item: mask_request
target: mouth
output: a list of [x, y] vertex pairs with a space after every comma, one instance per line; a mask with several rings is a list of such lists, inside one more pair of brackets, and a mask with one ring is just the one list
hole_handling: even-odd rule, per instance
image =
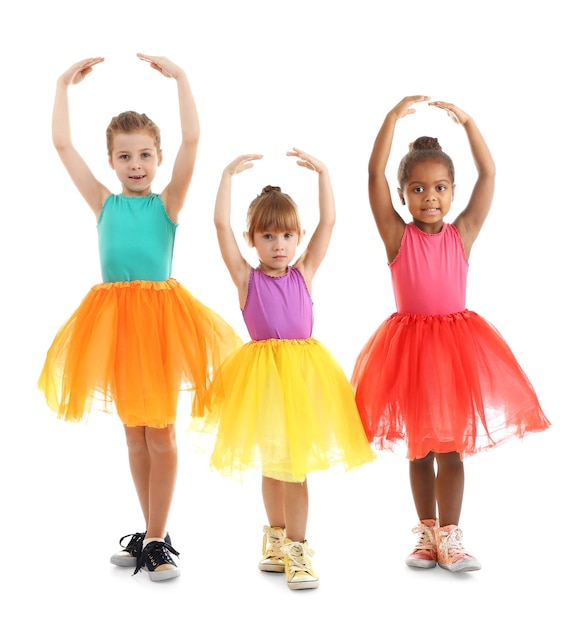
[[428, 208], [423, 208], [421, 211], [426, 214], [431, 215], [433, 215], [439, 212], [441, 210], [437, 207], [426, 207]]
[[134, 175], [136, 176], [132, 176], [128, 177], [132, 180], [134, 180], [138, 181], [143, 179], [144, 177], [145, 179], [145, 175]]

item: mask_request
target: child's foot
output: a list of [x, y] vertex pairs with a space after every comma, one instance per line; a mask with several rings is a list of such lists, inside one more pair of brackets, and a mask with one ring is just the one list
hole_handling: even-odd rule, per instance
[[[123, 549], [121, 551], [117, 552], [110, 558], [110, 562], [115, 565], [122, 567], [136, 567], [137, 561], [141, 552], [144, 539], [146, 532], [130, 534], [122, 537], [119, 541], [120, 545]], [[169, 544], [172, 544], [168, 532], [164, 540]], [[132, 537], [125, 546], [123, 542], [129, 537]]]
[[161, 581], [180, 576], [180, 571], [173, 559], [171, 553], [179, 557], [179, 553], [168, 543], [159, 539], [148, 540], [144, 543], [140, 557], [138, 559], [134, 574], [138, 573], [141, 569], [146, 568], [152, 581]]
[[264, 532], [262, 552], [263, 552], [263, 557], [259, 563], [258, 566], [261, 571], [284, 573], [285, 570], [284, 557], [282, 550], [284, 539], [284, 532], [282, 528], [276, 527], [264, 526], [263, 530]]
[[313, 569], [310, 558], [314, 553], [309, 547], [307, 541], [302, 542], [295, 542], [285, 539], [283, 547], [285, 567], [288, 587], [294, 590], [318, 588], [319, 584], [319, 580]]
[[461, 541], [462, 537], [462, 530], [455, 525], [448, 525], [437, 529], [436, 527], [435, 532], [437, 547], [437, 558], [439, 566], [453, 572], [462, 572], [473, 571], [481, 569], [481, 565], [477, 559], [466, 553]]
[[412, 529], [412, 533], [419, 533], [419, 538], [414, 550], [406, 559], [406, 563], [409, 567], [422, 568], [435, 568], [437, 561], [437, 550], [434, 530], [437, 525], [437, 520], [433, 519], [420, 520], [419, 525]]

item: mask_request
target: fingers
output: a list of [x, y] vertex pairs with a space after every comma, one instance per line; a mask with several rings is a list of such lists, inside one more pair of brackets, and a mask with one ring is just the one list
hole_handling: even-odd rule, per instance
[[235, 159], [226, 167], [226, 171], [232, 175], [236, 174], [248, 169], [252, 168], [255, 163], [252, 162], [263, 158], [262, 154], [252, 154], [240, 155]]
[[177, 65], [172, 62], [167, 58], [163, 56], [158, 56], [148, 55], [141, 53], [137, 53], [138, 58], [149, 63], [152, 68], [158, 71], [166, 77], [171, 78], [176, 78], [179, 71], [180, 71]]
[[286, 151], [286, 156], [292, 156], [297, 157], [297, 164], [302, 167], [318, 172], [321, 172], [324, 168], [324, 164], [314, 157], [303, 151], [296, 148], [294, 148], [290, 151]]
[[104, 57], [90, 57], [73, 64], [62, 76], [62, 78], [66, 84], [78, 84], [86, 75], [92, 71], [93, 66], [104, 61]]
[[469, 118], [469, 115], [464, 112], [455, 105], [454, 104], [442, 101], [432, 101], [434, 102], [429, 102], [429, 106], [433, 106], [441, 109], [446, 111], [451, 119], [455, 122], [459, 124], [465, 124]]

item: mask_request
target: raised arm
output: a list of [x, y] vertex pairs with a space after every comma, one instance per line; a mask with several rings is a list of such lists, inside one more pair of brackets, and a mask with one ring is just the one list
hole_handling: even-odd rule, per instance
[[470, 250], [482, 227], [491, 207], [495, 188], [495, 164], [488, 147], [474, 120], [466, 113], [452, 104], [440, 101], [435, 101], [428, 104], [447, 111], [450, 117], [457, 123], [462, 125], [467, 135], [478, 176], [468, 203], [465, 209], [453, 221], [460, 234], [468, 257]]
[[240, 307], [243, 308], [246, 300], [250, 266], [242, 255], [231, 225], [231, 202], [232, 176], [253, 167], [253, 161], [261, 159], [263, 155], [255, 154], [248, 154], [237, 157], [224, 169], [217, 193], [214, 214], [214, 221], [221, 254], [234, 283], [238, 289]]
[[415, 113], [413, 105], [419, 102], [429, 100], [428, 96], [406, 96], [394, 107], [387, 114], [375, 140], [368, 166], [368, 189], [371, 209], [380, 235], [385, 245], [389, 262], [393, 261], [399, 249], [405, 226], [404, 221], [395, 209], [392, 202], [391, 194], [386, 175], [386, 169], [393, 140], [396, 122], [407, 115]]
[[294, 148], [286, 154], [297, 158], [297, 165], [318, 173], [319, 215], [319, 222], [307, 246], [295, 265], [302, 273], [309, 289], [311, 289], [312, 280], [327, 251], [336, 219], [336, 211], [333, 191], [327, 167], [316, 158], [303, 151]]
[[52, 120], [52, 133], [53, 143], [61, 160], [75, 185], [97, 217], [100, 213], [103, 203], [110, 192], [96, 179], [86, 163], [74, 147], [71, 136], [68, 92], [69, 86], [80, 82], [93, 70], [93, 66], [104, 61], [103, 57], [86, 58], [74, 64], [59, 77], [57, 81]]
[[164, 76], [175, 79], [177, 84], [182, 141], [174, 163], [170, 182], [160, 195], [162, 199], [168, 214], [173, 221], [178, 221], [178, 216], [184, 205], [193, 173], [200, 136], [200, 128], [198, 114], [195, 102], [187, 76], [184, 70], [165, 57], [159, 56], [153, 56], [137, 53], [138, 58], [147, 62]]

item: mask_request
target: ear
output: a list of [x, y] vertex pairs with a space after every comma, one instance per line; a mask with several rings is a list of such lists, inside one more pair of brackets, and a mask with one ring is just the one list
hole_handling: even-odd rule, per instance
[[247, 243], [249, 247], [253, 248], [254, 247], [253, 243], [253, 239], [251, 238], [249, 233], [248, 231], [244, 231], [243, 234], [244, 238]]
[[402, 205], [406, 205], [403, 192], [401, 188], [397, 188], [397, 191], [401, 201]]
[[160, 166], [162, 162], [163, 158], [163, 155], [162, 150], [159, 150], [158, 153], [158, 159], [157, 166]]
[[113, 160], [111, 155], [108, 156], [108, 161], [111, 168], [114, 169]]
[[304, 238], [306, 234], [306, 230], [304, 228], [299, 235], [298, 241], [300, 245], [301, 242]]
[[455, 184], [453, 184], [452, 187], [452, 200], [454, 200], [455, 192]]

